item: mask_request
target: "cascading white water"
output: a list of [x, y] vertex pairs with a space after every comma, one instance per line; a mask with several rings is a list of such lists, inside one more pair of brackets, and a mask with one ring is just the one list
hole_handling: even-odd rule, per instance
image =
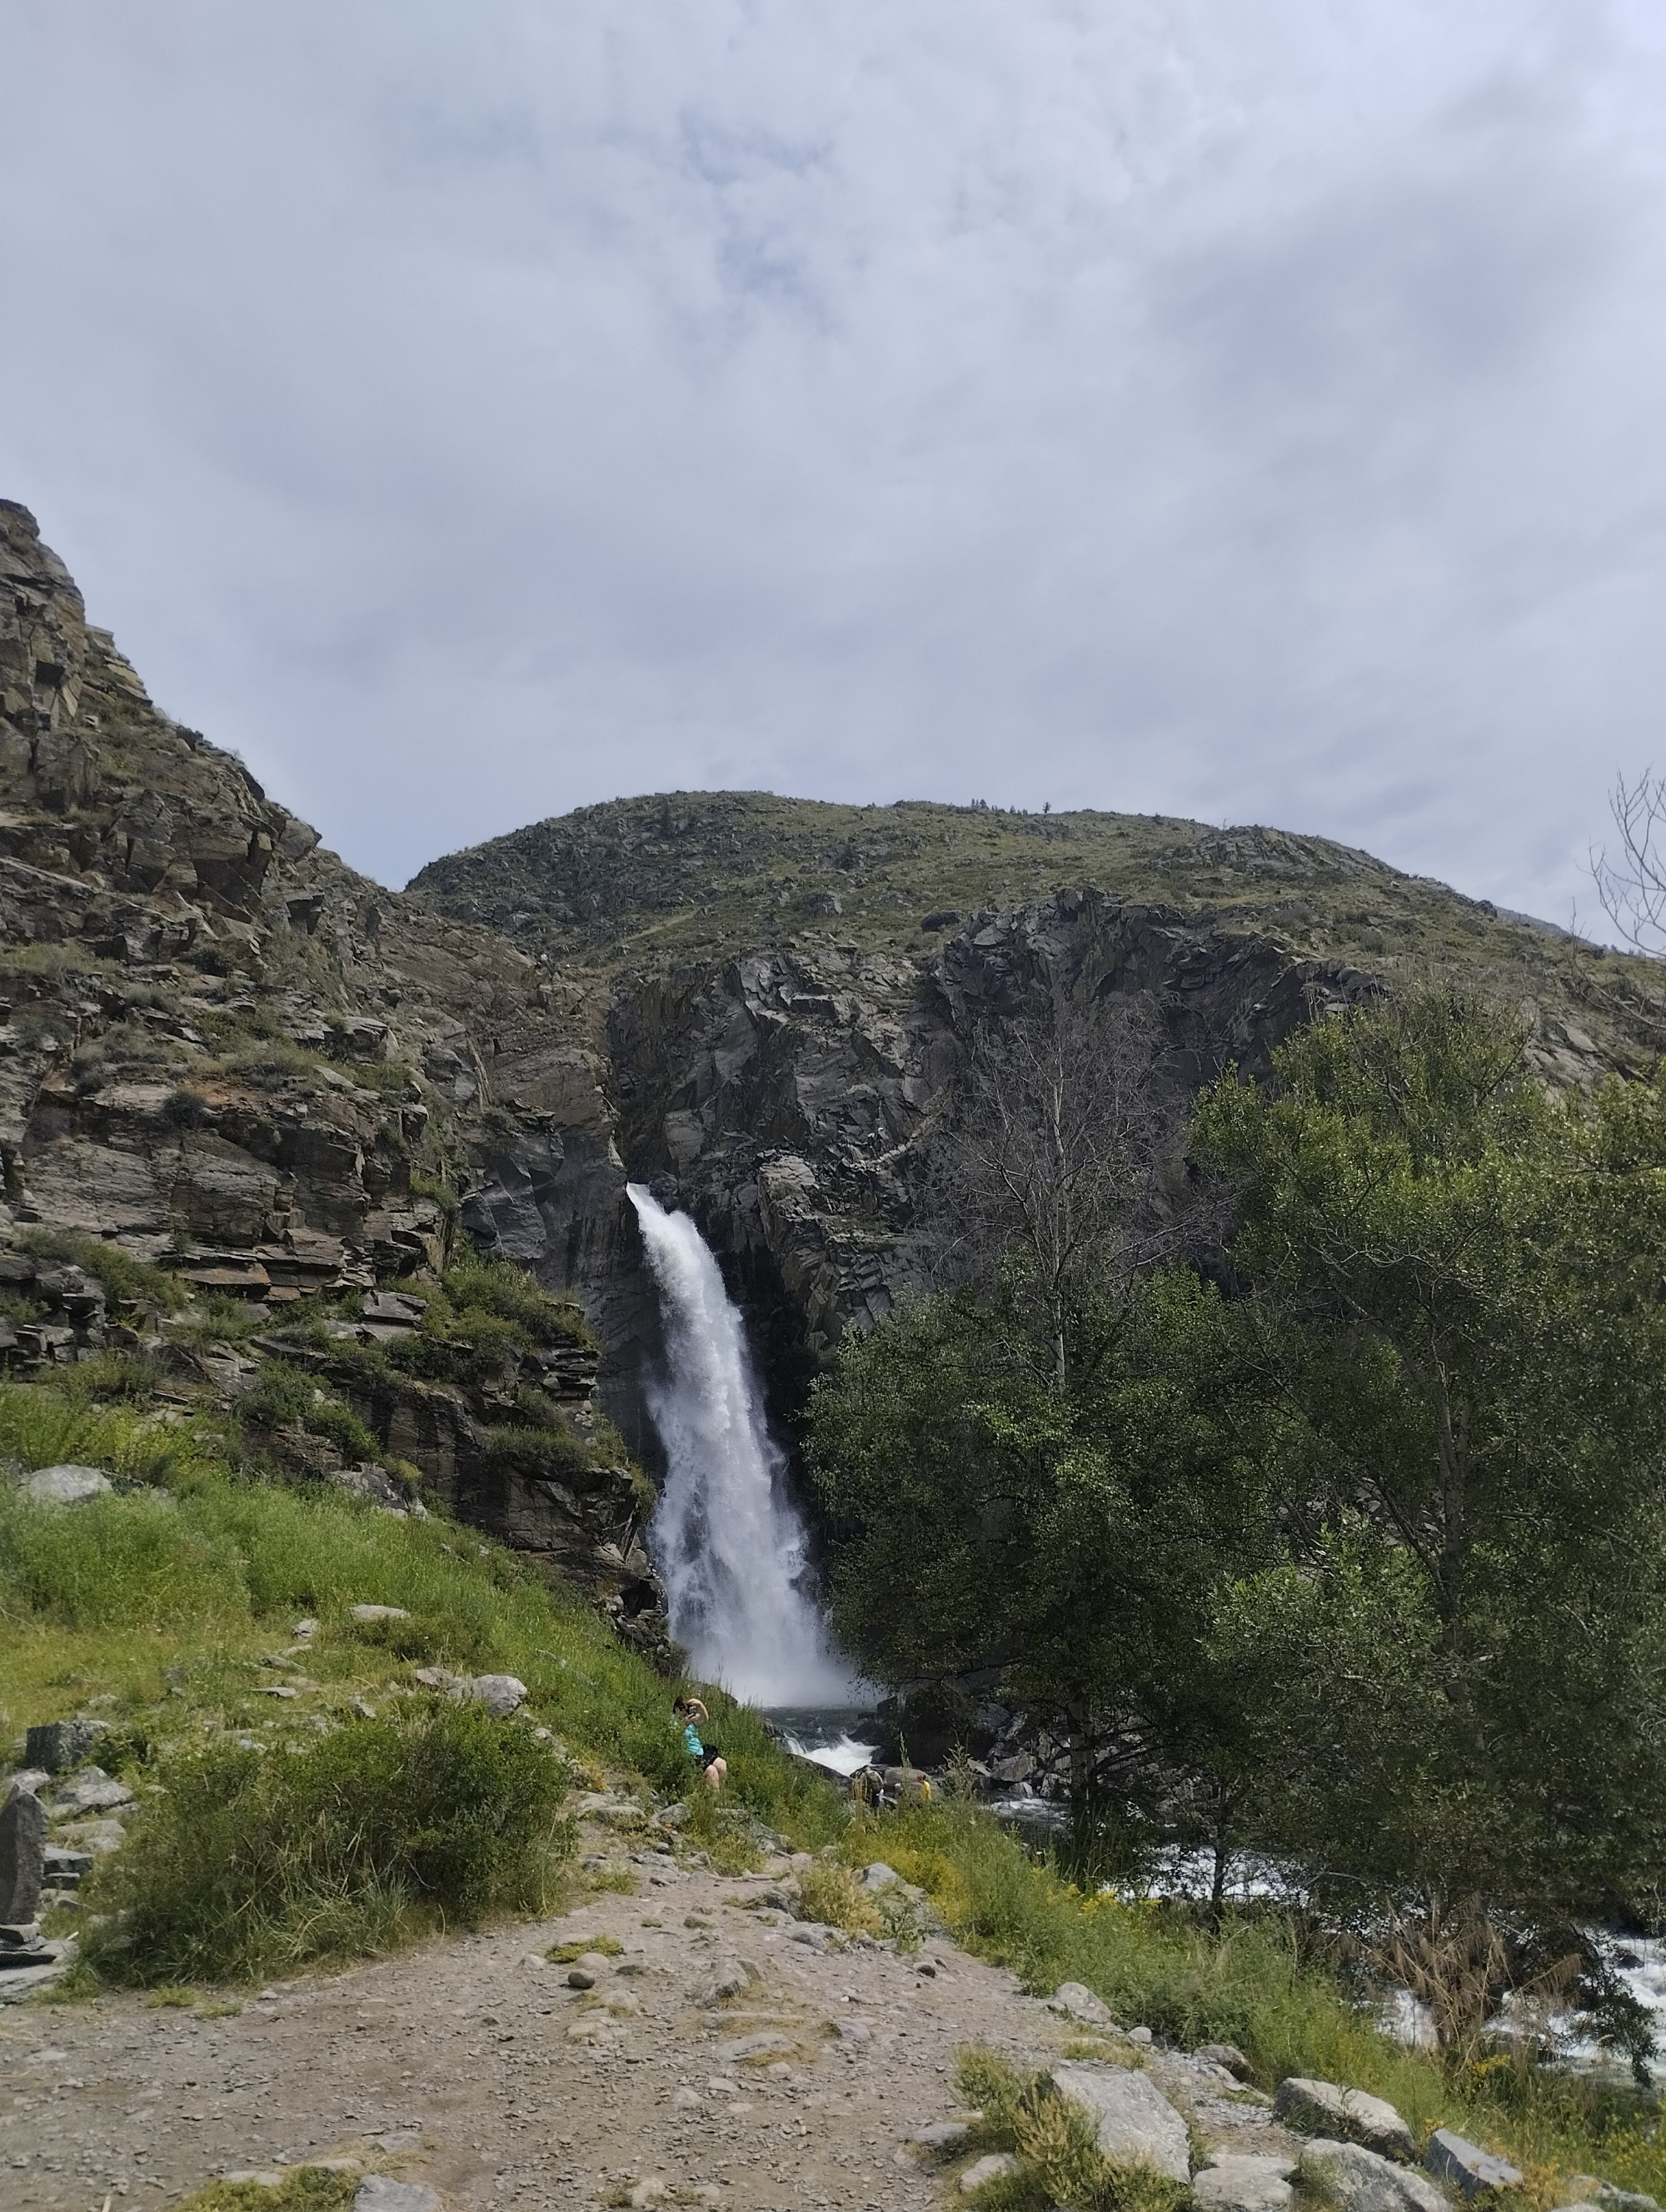
[[853, 1679], [830, 1647], [824, 1625], [804, 1586], [806, 1531], [783, 1486], [784, 1457], [770, 1438], [749, 1362], [740, 1315], [726, 1291], [715, 1259], [690, 1217], [662, 1209], [643, 1188], [628, 1186], [662, 1299], [668, 1370], [666, 1382], [649, 1389], [648, 1406], [666, 1453], [667, 1477], [649, 1536], [666, 1588], [672, 1633], [688, 1651], [696, 1674], [763, 1705], [848, 1706], [856, 1695]]

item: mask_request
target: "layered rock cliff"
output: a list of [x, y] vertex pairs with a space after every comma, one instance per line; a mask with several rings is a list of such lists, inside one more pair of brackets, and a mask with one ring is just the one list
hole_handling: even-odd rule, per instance
[[[511, 1115], [519, 1144], [540, 1148], [546, 1185], [585, 1193], [598, 1162], [612, 1173], [602, 1075], [581, 1000], [503, 939], [386, 893], [321, 848], [317, 833], [267, 796], [240, 762], [159, 712], [108, 634], [88, 625], [75, 584], [21, 507], [0, 501], [0, 1357], [15, 1370], [134, 1348], [161, 1359], [174, 1397], [234, 1404], [256, 1371], [235, 1349], [252, 1328], [305, 1320], [337, 1336], [401, 1333], [375, 1306], [379, 1284], [437, 1282], [455, 1255], [457, 1206], [471, 1180], [470, 1151]], [[578, 1345], [558, 1371], [506, 1337], [468, 1385], [342, 1369], [343, 1356], [292, 1338], [264, 1347], [289, 1365], [322, 1363], [383, 1454], [459, 1510], [556, 1563], [640, 1618], [658, 1606], [636, 1537], [644, 1502], [624, 1453], [594, 1447], [594, 1357]], [[377, 1490], [377, 1473], [293, 1424], [271, 1438], [292, 1467]], [[550, 1463], [490, 1448], [505, 1405], [526, 1389], [552, 1417]]]

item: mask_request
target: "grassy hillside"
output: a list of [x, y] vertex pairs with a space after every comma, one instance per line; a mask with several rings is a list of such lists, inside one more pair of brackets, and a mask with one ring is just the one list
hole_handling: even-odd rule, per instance
[[1614, 955], [1325, 840], [1256, 827], [1219, 829], [1180, 818], [1084, 811], [1052, 815], [916, 801], [864, 808], [753, 793], [674, 793], [615, 801], [550, 819], [427, 866], [410, 888], [453, 917], [492, 925], [523, 948], [576, 968], [619, 974], [709, 962], [775, 944], [822, 939], [929, 962], [945, 933], [983, 908], [1040, 900], [1061, 889], [1095, 887], [1135, 905], [1162, 906], [1190, 928], [1271, 934], [1295, 957], [1339, 959], [1383, 974], [1455, 965], [1527, 998], [1624, 1062], [1646, 1059], [1666, 1045], [1666, 1000], [1652, 963]]
[[[565, 1881], [564, 1792], [622, 1776], [672, 1798], [696, 1788], [670, 1717], [673, 1686], [613, 1636], [602, 1617], [507, 1549], [447, 1520], [398, 1517], [320, 1485], [252, 1480], [227, 1456], [217, 1425], [94, 1403], [53, 1386], [0, 1384], [0, 1455], [26, 1468], [66, 1461], [109, 1468], [117, 1491], [70, 1507], [35, 1504], [15, 1484], [0, 1484], [0, 1729], [15, 1754], [28, 1724], [84, 1712], [106, 1723], [94, 1757], [138, 1796], [134, 1834], [96, 1874], [86, 1899], [94, 1913], [119, 1908], [138, 1933], [120, 1957], [102, 1947], [103, 1970], [143, 1983], [267, 1972], [307, 1959], [383, 1948], [433, 1924], [541, 1904]], [[713, 1693], [732, 1767], [733, 1820], [707, 1837], [714, 1850], [745, 1854], [755, 1820], [812, 1845], [837, 1833], [842, 1811], [831, 1785], [775, 1751], [757, 1719]], [[437, 1665], [459, 1674], [514, 1674], [531, 1694], [512, 1722], [490, 1722], [423, 1686], [416, 1669]], [[443, 1851], [417, 1864], [407, 1843], [448, 1833]], [[221, 1877], [240, 1851], [251, 1863], [241, 1889]], [[381, 1823], [386, 1849], [365, 1857], [358, 1838]], [[356, 1620], [358, 1605], [399, 1608], [401, 1617]], [[348, 1864], [325, 1833], [332, 1820], [349, 1838]], [[533, 1799], [549, 1809], [530, 1826], [515, 1811]], [[468, 1825], [496, 1790], [502, 1812]]]

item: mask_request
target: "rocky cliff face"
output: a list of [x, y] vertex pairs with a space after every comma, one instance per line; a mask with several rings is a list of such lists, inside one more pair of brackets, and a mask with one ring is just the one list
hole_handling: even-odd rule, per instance
[[[471, 1157], [508, 1117], [517, 1155], [538, 1160], [538, 1188], [585, 1224], [605, 1211], [590, 1191], [599, 1164], [611, 1176], [601, 1062], [582, 999], [499, 938], [386, 893], [322, 849], [316, 832], [267, 797], [240, 763], [159, 712], [107, 634], [88, 626], [76, 585], [21, 507], [0, 501], [0, 1357], [15, 1370], [79, 1360], [114, 1345], [160, 1355], [189, 1402], [237, 1400], [253, 1370], [233, 1348], [203, 1354], [219, 1319], [233, 1347], [258, 1319], [319, 1310], [351, 1332], [378, 1284], [437, 1279], [450, 1261]], [[581, 1485], [494, 1456], [483, 1443], [520, 1362], [508, 1355], [476, 1392], [360, 1378], [357, 1401], [385, 1449], [459, 1510], [564, 1566], [640, 1616], [657, 1605], [635, 1537], [642, 1503], [628, 1465], [591, 1452]], [[77, 1239], [163, 1268], [195, 1303], [181, 1324], [153, 1298], [114, 1299]], [[374, 1478], [298, 1430], [279, 1453], [325, 1479]], [[571, 1370], [553, 1398], [581, 1437], [592, 1419], [594, 1358]], [[582, 1236], [564, 1248], [562, 1274], [585, 1274]], [[271, 1349], [290, 1364], [323, 1357], [293, 1341]]]
[[1482, 976], [1527, 1010], [1546, 1082], [1562, 1086], [1649, 1061], [1666, 1040], [1666, 1013], [1653, 973], [1316, 839], [1111, 817], [993, 817], [982, 809], [826, 807], [755, 794], [680, 795], [589, 809], [432, 865], [411, 890], [452, 915], [500, 928], [606, 1011], [603, 1093], [617, 1166], [593, 1149], [590, 1182], [575, 1212], [550, 1200], [526, 1139], [501, 1135], [468, 1216], [474, 1228], [550, 1279], [575, 1283], [619, 1321], [611, 1345], [622, 1379], [654, 1341], [633, 1236], [607, 1190], [629, 1175], [699, 1219], [747, 1310], [777, 1413], [790, 1416], [843, 1329], [881, 1316], [910, 1279], [906, 1235], [915, 1194], [976, 1022], [1061, 980], [1141, 998], [1161, 1016], [1176, 1085], [1190, 1091], [1231, 1061], [1254, 1074], [1297, 1024], [1431, 968]]

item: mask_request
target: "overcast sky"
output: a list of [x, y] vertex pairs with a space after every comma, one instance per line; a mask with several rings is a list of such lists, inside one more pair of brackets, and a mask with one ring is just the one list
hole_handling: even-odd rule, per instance
[[242, 755], [355, 865], [397, 883], [431, 856], [579, 804], [660, 787], [750, 787], [852, 800], [921, 797], [1156, 811], [1311, 830], [1565, 922], [1616, 769], [1666, 765], [1666, 8], [1645, 0], [0, 0], [0, 493], [26, 501], [163, 706]]

